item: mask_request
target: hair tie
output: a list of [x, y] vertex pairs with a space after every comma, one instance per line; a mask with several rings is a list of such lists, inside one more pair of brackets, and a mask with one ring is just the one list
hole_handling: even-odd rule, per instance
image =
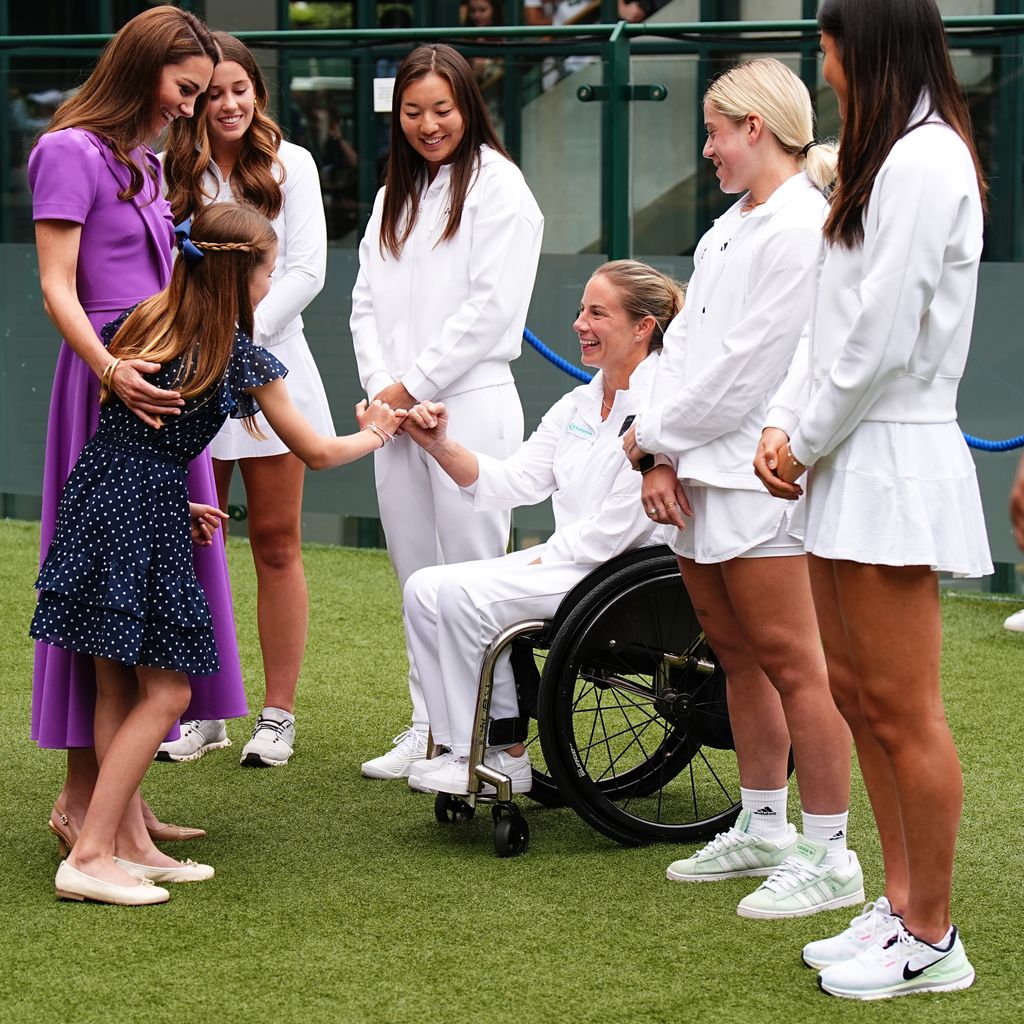
[[806, 158], [809, 151], [813, 146], [821, 145], [821, 143], [816, 141], [812, 140], [803, 147], [800, 151], [801, 155]]
[[188, 266], [193, 266], [203, 259], [204, 253], [190, 240], [190, 233], [192, 218], [188, 217], [174, 228], [174, 233], [176, 237], [179, 250]]

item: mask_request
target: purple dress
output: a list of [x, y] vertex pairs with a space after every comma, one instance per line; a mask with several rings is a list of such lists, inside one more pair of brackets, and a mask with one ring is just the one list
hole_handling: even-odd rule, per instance
[[[29, 158], [29, 182], [33, 193], [33, 219], [70, 221], [82, 225], [76, 281], [78, 297], [96, 332], [121, 311], [161, 290], [169, 281], [172, 259], [173, 233], [169, 206], [148, 175], [142, 192], [130, 201], [118, 200], [117, 193], [130, 182], [129, 174], [105, 143], [87, 131], [71, 128], [43, 135]], [[44, 472], [41, 526], [41, 556], [45, 556], [53, 537], [60, 493], [83, 447], [96, 430], [99, 416], [98, 379], [65, 342], [61, 345], [50, 404]], [[31, 736], [43, 748], [92, 747], [95, 688], [92, 658], [37, 642], [34, 667]], [[215, 675], [191, 676], [192, 699], [183, 719], [208, 719], [244, 716], [248, 714], [239, 661], [223, 535], [218, 533], [210, 547], [192, 549], [196, 574], [211, 609], [221, 668]], [[205, 451], [189, 466], [188, 488], [191, 501], [218, 504], [210, 454]], [[155, 155], [145, 146], [132, 154], [140, 166], [160, 170]]]

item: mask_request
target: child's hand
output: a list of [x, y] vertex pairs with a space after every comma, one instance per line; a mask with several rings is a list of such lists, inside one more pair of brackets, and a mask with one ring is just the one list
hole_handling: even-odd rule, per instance
[[388, 404], [375, 399], [372, 403], [368, 403], [364, 400], [357, 404], [355, 410], [357, 421], [361, 429], [371, 424], [383, 430], [388, 434], [394, 436], [399, 430], [403, 421], [407, 415], [406, 410], [392, 410]]
[[229, 519], [228, 515], [217, 507], [204, 504], [189, 502], [189, 512], [191, 523], [191, 537], [194, 543], [200, 546], [210, 546], [214, 532], [220, 528], [220, 521]]

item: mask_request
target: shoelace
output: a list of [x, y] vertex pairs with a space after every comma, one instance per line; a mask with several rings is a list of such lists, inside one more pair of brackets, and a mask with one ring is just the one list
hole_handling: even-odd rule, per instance
[[789, 890], [795, 890], [805, 883], [817, 881], [827, 873], [827, 868], [817, 866], [802, 858], [791, 856], [786, 858], [775, 872], [764, 882], [764, 887], [781, 894]]
[[909, 958], [913, 951], [902, 947], [920, 946], [930, 948], [906, 930], [901, 921], [897, 921], [896, 929], [889, 940], [865, 951], [863, 955], [879, 962], [888, 962], [894, 959]]
[[727, 852], [747, 840], [748, 834], [732, 826], [727, 832], [717, 834], [700, 852], [697, 856], [712, 856]]
[[414, 729], [410, 728], [405, 730], [393, 738], [392, 742], [394, 746], [410, 746], [414, 744], [418, 744], [418, 734]]
[[850, 929], [864, 930], [871, 939], [875, 938], [883, 929], [890, 926], [892, 922], [898, 920], [897, 915], [880, 909], [878, 901], [873, 901], [866, 903], [861, 914], [851, 920]]
[[187, 720], [189, 721], [182, 722], [180, 727], [182, 736], [186, 735], [186, 731], [197, 731], [201, 720]]
[[286, 728], [289, 723], [282, 721], [278, 721], [260, 716], [252, 733], [254, 739], [256, 734], [262, 730], [267, 730], [275, 733], [275, 740], [281, 738]]

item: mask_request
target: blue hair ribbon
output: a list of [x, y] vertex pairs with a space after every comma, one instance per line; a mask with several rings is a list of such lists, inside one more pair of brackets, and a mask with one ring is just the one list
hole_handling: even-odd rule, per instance
[[191, 241], [190, 234], [192, 218], [189, 217], [174, 227], [174, 233], [176, 237], [178, 246], [187, 266], [193, 266], [203, 259], [204, 253]]

